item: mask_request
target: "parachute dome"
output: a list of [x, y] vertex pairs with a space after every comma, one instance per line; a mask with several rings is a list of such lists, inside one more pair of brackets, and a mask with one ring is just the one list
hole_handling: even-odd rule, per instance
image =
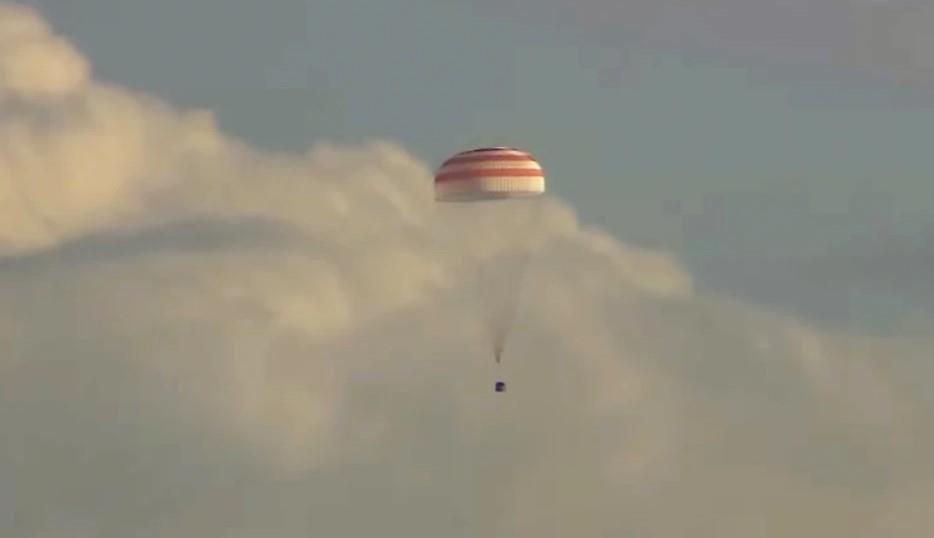
[[515, 148], [505, 147], [489, 147], [474, 149], [456, 154], [444, 162], [435, 174], [434, 183], [436, 201], [443, 202], [473, 201], [532, 197], [545, 193], [545, 183], [543, 170], [539, 164], [529, 153]]

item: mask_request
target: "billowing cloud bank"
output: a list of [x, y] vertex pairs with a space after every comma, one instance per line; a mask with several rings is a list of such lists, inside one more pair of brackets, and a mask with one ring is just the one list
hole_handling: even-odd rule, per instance
[[[523, 304], [504, 369], [512, 385], [505, 398], [490, 393], [494, 372], [454, 254], [436, 240], [428, 168], [392, 144], [315, 148], [304, 155], [258, 153], [218, 132], [208, 113], [176, 111], [155, 99], [91, 80], [86, 60], [29, 9], [0, 3], [0, 530], [7, 537], [281, 537], [594, 536], [924, 536], [934, 523], [928, 507], [934, 503], [934, 405], [927, 382], [934, 373], [931, 339], [889, 340], [827, 334], [717, 298], [695, 295], [689, 277], [667, 256], [624, 246], [602, 233], [579, 226], [571, 210], [556, 200], [544, 209], [545, 242], [526, 280]], [[496, 223], [477, 223], [490, 239], [468, 257], [496, 260]]]

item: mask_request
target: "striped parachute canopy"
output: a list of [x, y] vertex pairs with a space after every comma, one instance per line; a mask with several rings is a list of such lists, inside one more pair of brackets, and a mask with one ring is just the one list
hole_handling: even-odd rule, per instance
[[[522, 279], [539, 229], [538, 223], [545, 191], [545, 181], [542, 167], [528, 152], [511, 147], [498, 146], [480, 148], [458, 153], [444, 161], [434, 176], [435, 199], [439, 204], [438, 216], [442, 224], [441, 228], [451, 233], [448, 244], [456, 244], [464, 249], [468, 272], [475, 274], [475, 292], [487, 326], [494, 357], [499, 364], [516, 311]], [[494, 247], [494, 258], [475, 254]]]
[[459, 153], [446, 160], [434, 175], [435, 201], [444, 202], [473, 201], [536, 196], [545, 193], [545, 183], [543, 170], [537, 161], [527, 152], [514, 148], [500, 146], [480, 148]]

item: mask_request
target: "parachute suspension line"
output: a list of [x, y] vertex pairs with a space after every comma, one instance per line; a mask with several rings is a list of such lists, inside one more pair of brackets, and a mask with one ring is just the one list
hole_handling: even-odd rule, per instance
[[496, 264], [478, 263], [475, 267], [476, 272], [475, 281], [480, 297], [481, 307], [487, 307], [486, 316], [488, 335], [496, 364], [501, 363], [507, 340], [514, 324], [520, 306], [524, 279], [534, 251], [541, 236], [539, 223], [543, 205], [542, 196], [531, 199], [513, 201], [508, 209], [519, 215], [518, 222], [511, 223], [519, 229], [528, 231], [526, 236], [510, 245], [504, 261]]

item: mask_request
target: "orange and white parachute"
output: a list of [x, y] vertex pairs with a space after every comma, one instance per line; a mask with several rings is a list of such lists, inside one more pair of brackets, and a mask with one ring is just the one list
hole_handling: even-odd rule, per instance
[[490, 147], [475, 149], [459, 153], [446, 160], [435, 174], [435, 199], [442, 202], [457, 201], [468, 201], [537, 196], [545, 193], [545, 180], [543, 170], [537, 161], [528, 153], [514, 148], [504, 147]]
[[[515, 315], [521, 282], [536, 234], [542, 199], [545, 192], [545, 177], [541, 166], [530, 153], [516, 148], [499, 146], [478, 148], [458, 153], [443, 162], [434, 176], [434, 192], [440, 215], [465, 250], [472, 252], [471, 263], [476, 270], [479, 301], [485, 315], [495, 359], [499, 362]], [[477, 254], [494, 243], [492, 258]]]

